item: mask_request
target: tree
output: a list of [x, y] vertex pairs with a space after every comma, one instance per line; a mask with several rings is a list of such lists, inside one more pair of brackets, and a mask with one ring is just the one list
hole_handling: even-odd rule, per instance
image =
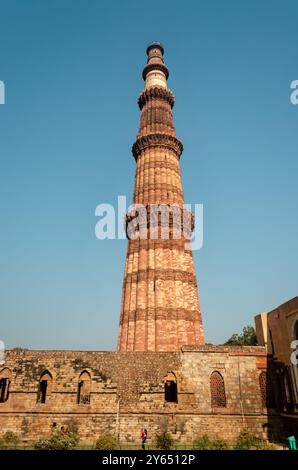
[[242, 333], [243, 334], [233, 334], [225, 344], [224, 342], [225, 345], [240, 346], [253, 346], [257, 345], [257, 338], [255, 330], [253, 327], [248, 325], [243, 328]]

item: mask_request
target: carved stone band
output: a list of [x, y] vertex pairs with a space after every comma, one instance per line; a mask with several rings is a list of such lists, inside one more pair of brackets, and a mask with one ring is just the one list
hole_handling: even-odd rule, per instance
[[174, 105], [174, 97], [173, 93], [169, 90], [161, 87], [151, 87], [148, 89], [146, 89], [139, 95], [138, 100], [138, 104], [140, 109], [142, 109], [145, 104], [149, 101], [153, 99], [161, 99], [169, 103], [172, 109]]
[[181, 141], [175, 137], [167, 134], [160, 134], [156, 133], [154, 134], [149, 134], [146, 136], [141, 137], [137, 139], [132, 148], [132, 152], [135, 159], [137, 162], [138, 157], [142, 151], [149, 147], [154, 147], [158, 146], [161, 147], [165, 147], [171, 149], [177, 156], [179, 159], [183, 149], [183, 145]]

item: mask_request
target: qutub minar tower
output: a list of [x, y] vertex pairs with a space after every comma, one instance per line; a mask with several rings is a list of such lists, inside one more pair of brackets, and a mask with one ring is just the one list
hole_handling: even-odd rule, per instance
[[[129, 239], [124, 278], [118, 342], [118, 351], [179, 351], [183, 345], [199, 346], [204, 344], [204, 338], [196, 278], [191, 248], [184, 236], [179, 239], [173, 239], [173, 224], [170, 228], [170, 237], [163, 239], [159, 236], [155, 240], [150, 237], [150, 224], [147, 220], [146, 227], [148, 234], [147, 239]], [[183, 149], [182, 143], [176, 136], [172, 112], [174, 97], [167, 84], [169, 72], [163, 60], [164, 51], [161, 44], [156, 42], [149, 45], [147, 49], [148, 60], [143, 70], [144, 88], [138, 99], [141, 115], [139, 132], [132, 149], [136, 164], [135, 185], [133, 203], [145, 205], [149, 215], [151, 205], [175, 205], [183, 210], [184, 198], [182, 188], [179, 160]], [[127, 223], [134, 217], [127, 215]], [[162, 223], [159, 218], [157, 224]]]

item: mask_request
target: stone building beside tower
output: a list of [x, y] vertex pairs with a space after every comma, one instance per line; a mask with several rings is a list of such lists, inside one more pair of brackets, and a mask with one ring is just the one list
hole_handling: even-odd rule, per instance
[[[148, 59], [143, 71], [144, 89], [138, 99], [141, 114], [139, 131], [133, 147], [133, 155], [136, 161], [134, 203], [145, 208], [145, 215], [140, 221], [138, 210], [130, 211], [126, 217], [128, 244], [124, 276], [117, 352], [85, 351], [39, 351], [20, 349], [7, 351], [4, 364], [0, 366], [0, 434], [9, 431], [17, 432], [25, 442], [47, 436], [53, 430], [75, 424], [82, 441], [91, 442], [104, 432], [114, 433], [121, 442], [138, 442], [140, 427], [148, 428], [150, 437], [166, 427], [176, 441], [191, 442], [195, 436], [205, 434], [235, 440], [242, 428], [249, 428], [257, 437], [278, 440], [288, 432], [287, 412], [295, 415], [298, 406], [296, 372], [291, 369], [286, 344], [291, 335], [297, 334], [298, 328], [285, 326], [297, 318], [297, 302], [282, 310], [285, 319], [283, 324], [288, 336], [280, 335], [278, 325], [280, 312], [269, 314], [267, 323], [264, 315], [256, 319], [260, 346], [248, 347], [214, 346], [205, 344], [196, 278], [191, 250], [187, 242], [193, 225], [193, 214], [185, 213], [179, 161], [184, 146], [176, 135], [172, 112], [174, 97], [166, 84], [169, 73], [163, 59], [163, 47], [157, 42], [147, 48]], [[179, 208], [182, 222], [190, 221], [190, 230], [183, 231], [182, 237], [176, 238], [177, 220], [169, 211], [169, 238], [159, 237], [163, 226], [161, 215], [152, 220], [151, 209], [154, 205]], [[268, 345], [266, 329], [270, 322], [271, 341], [277, 346], [274, 336], [278, 336], [278, 349], [273, 353]], [[285, 390], [285, 369], [293, 382], [290, 387], [291, 395]], [[130, 225], [147, 237], [131, 237], [129, 230]], [[277, 362], [285, 362], [287, 367], [276, 367]], [[277, 383], [276, 376], [280, 373], [282, 378]]]

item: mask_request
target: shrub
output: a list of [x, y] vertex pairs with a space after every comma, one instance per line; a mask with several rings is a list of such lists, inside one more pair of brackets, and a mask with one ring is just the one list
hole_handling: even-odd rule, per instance
[[275, 446], [274, 444], [267, 442], [269, 443], [265, 442], [261, 445], [263, 446], [259, 449], [262, 450], [277, 450], [276, 444]]
[[7, 431], [0, 439], [0, 449], [15, 449], [20, 440], [18, 435], [14, 433], [11, 431]]
[[194, 440], [193, 444], [193, 448], [197, 450], [210, 450], [211, 446], [211, 441], [208, 435], [204, 434], [205, 435], [199, 436]]
[[262, 447], [262, 443], [253, 435], [252, 435], [248, 429], [242, 429], [240, 433], [234, 446], [234, 450], [256, 450], [261, 448]]
[[118, 449], [118, 445], [116, 440], [114, 436], [110, 434], [102, 434], [97, 440], [95, 444], [95, 449], [100, 450], [116, 450]]
[[75, 448], [78, 444], [79, 440], [77, 435], [73, 433], [69, 432], [64, 433], [59, 431], [54, 432], [48, 437], [44, 439], [41, 439], [34, 443], [34, 448], [37, 450], [69, 450]]
[[242, 429], [240, 433], [234, 446], [230, 446], [226, 440], [219, 438], [213, 440], [206, 434], [199, 436], [194, 440], [193, 444], [193, 448], [197, 450], [256, 450], [276, 450], [276, 446], [273, 444], [265, 442], [257, 438], [247, 429]]
[[227, 450], [230, 448], [228, 444], [225, 440], [220, 438], [212, 440], [211, 440], [207, 434], [203, 434], [205, 435], [199, 436], [194, 440], [193, 444], [193, 448], [197, 450]]
[[219, 438], [214, 440], [211, 442], [211, 449], [214, 450], [229, 450], [230, 448], [229, 444], [223, 439]]
[[155, 437], [155, 447], [160, 450], [169, 450], [172, 448], [173, 444], [174, 443], [172, 438], [168, 432], [164, 431], [159, 434], [158, 433]]

